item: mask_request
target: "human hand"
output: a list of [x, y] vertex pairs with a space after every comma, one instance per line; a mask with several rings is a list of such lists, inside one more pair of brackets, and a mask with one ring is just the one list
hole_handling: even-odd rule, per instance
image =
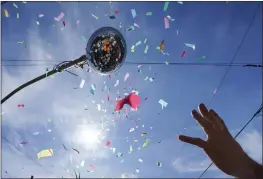
[[204, 104], [200, 104], [198, 108], [200, 113], [195, 110], [192, 111], [192, 115], [194, 119], [196, 119], [199, 124], [206, 134], [208, 139], [205, 141], [199, 138], [196, 138], [180, 135], [179, 138], [182, 141], [190, 144], [195, 145], [203, 149], [217, 167], [224, 172], [229, 175], [237, 177], [243, 177], [247, 175], [247, 170], [252, 168], [247, 167], [251, 164], [250, 159], [236, 140], [232, 136], [228, 130], [224, 122], [216, 112], [212, 109], [208, 110]]

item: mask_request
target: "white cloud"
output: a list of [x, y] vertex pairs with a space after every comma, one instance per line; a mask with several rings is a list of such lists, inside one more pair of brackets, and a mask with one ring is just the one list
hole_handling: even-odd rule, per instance
[[262, 133], [259, 132], [255, 130], [252, 131], [243, 133], [238, 139], [237, 139], [240, 144], [244, 150], [249, 156], [258, 162], [262, 163]]

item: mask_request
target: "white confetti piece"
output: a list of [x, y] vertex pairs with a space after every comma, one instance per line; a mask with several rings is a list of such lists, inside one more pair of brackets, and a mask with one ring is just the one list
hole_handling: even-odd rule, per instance
[[82, 88], [84, 87], [85, 81], [86, 80], [82, 79], [79, 87]]
[[143, 161], [140, 157], [138, 160], [141, 164]]
[[136, 42], [135, 46], [139, 46], [141, 43], [141, 41], [137, 41], [139, 42]]
[[146, 45], [144, 52], [145, 53], [149, 52], [148, 51], [148, 47], [150, 46]]
[[48, 129], [48, 132], [51, 132], [51, 129]]
[[176, 1], [178, 2], [176, 3], [183, 4], [183, 2], [181, 1]]
[[124, 77], [124, 82], [128, 79], [129, 75], [129, 73], [127, 72]]
[[149, 78], [149, 81], [152, 82], [155, 80], [153, 78]]
[[45, 17], [44, 16], [44, 14], [39, 14], [39, 18]]
[[85, 161], [83, 159], [81, 162], [81, 166], [84, 167], [85, 163]]
[[119, 81], [118, 79], [114, 85], [116, 88], [118, 86], [119, 82]]
[[39, 132], [34, 132], [33, 135], [39, 135], [41, 133]]
[[169, 104], [162, 99], [160, 99], [159, 102], [159, 104], [163, 105], [162, 106], [162, 110], [164, 106], [165, 107]]
[[19, 8], [18, 7], [14, 2], [13, 5], [15, 8]]
[[136, 172], [139, 173], [139, 169], [137, 167]]
[[149, 77], [147, 76], [144, 80], [146, 81]]
[[54, 18], [56, 21], [60, 21], [64, 16], [64, 13], [62, 11], [59, 16]]
[[98, 19], [98, 17], [93, 14], [92, 15], [97, 21]]
[[101, 106], [102, 105], [98, 104], [97, 103], [98, 111], [101, 111]]
[[137, 14], [136, 15], [136, 10], [135, 9], [131, 9], [132, 17], [135, 18]]
[[132, 128], [128, 130], [130, 131], [128, 132], [132, 132], [136, 129]]
[[195, 50], [195, 46], [196, 45], [192, 44], [185, 43], [186, 46], [193, 49], [194, 50]]
[[176, 20], [174, 19], [170, 16], [168, 14], [167, 18], [171, 21], [172, 21]]

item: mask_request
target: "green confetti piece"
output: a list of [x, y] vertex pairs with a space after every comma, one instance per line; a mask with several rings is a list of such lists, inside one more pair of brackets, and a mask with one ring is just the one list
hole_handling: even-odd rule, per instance
[[168, 61], [165, 61], [165, 64], [168, 65], [169, 65]]
[[152, 12], [148, 12], [147, 11], [146, 16], [151, 16], [152, 14]]
[[148, 42], [147, 41], [147, 38], [145, 38], [144, 43]]
[[19, 19], [19, 13], [17, 13], [17, 19]]
[[83, 36], [81, 36], [81, 39], [86, 42], [87, 40], [87, 38]]
[[38, 26], [40, 24], [38, 20], [36, 23]]
[[169, 4], [169, 2], [165, 2], [164, 5], [163, 11], [167, 11]]
[[15, 8], [19, 8], [18, 7], [14, 2], [13, 5]]
[[130, 26], [131, 31], [132, 30], [135, 30], [135, 27], [134, 26]]
[[162, 166], [162, 163], [161, 162], [157, 162], [157, 166], [160, 167]]
[[161, 50], [160, 49], [159, 45], [158, 47], [156, 47], [157, 50]]
[[150, 140], [151, 139], [146, 139], [146, 140], [143, 145], [143, 147], [145, 147], [149, 144]]
[[198, 61], [206, 59], [206, 56], [203, 56], [197, 59]]
[[133, 150], [133, 148], [131, 144], [129, 149], [131, 153]]
[[137, 46], [141, 44], [141, 41], [137, 41], [139, 42], [136, 42], [135, 46]]
[[148, 45], [146, 45], [144, 52], [145, 53], [147, 53], [148, 49]]
[[28, 2], [24, 1], [21, 3], [28, 4], [26, 3]]

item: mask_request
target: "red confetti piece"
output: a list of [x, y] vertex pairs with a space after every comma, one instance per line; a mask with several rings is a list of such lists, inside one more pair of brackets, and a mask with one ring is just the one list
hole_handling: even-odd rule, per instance
[[106, 144], [106, 146], [110, 146], [111, 142], [109, 141], [107, 141]]
[[24, 104], [18, 104], [18, 107], [24, 107]]
[[124, 104], [128, 104], [130, 106], [132, 107], [130, 108], [137, 109], [140, 103], [140, 97], [134, 93], [131, 93], [130, 95], [121, 100], [117, 101], [116, 107], [115, 110], [116, 112], [121, 110], [123, 108]]
[[118, 14], [120, 12], [117, 10], [116, 9], [115, 14]]
[[107, 98], [109, 102], [110, 100], [110, 96], [108, 94]]
[[186, 52], [187, 51], [183, 51], [181, 55], [181, 57], [184, 57]]

